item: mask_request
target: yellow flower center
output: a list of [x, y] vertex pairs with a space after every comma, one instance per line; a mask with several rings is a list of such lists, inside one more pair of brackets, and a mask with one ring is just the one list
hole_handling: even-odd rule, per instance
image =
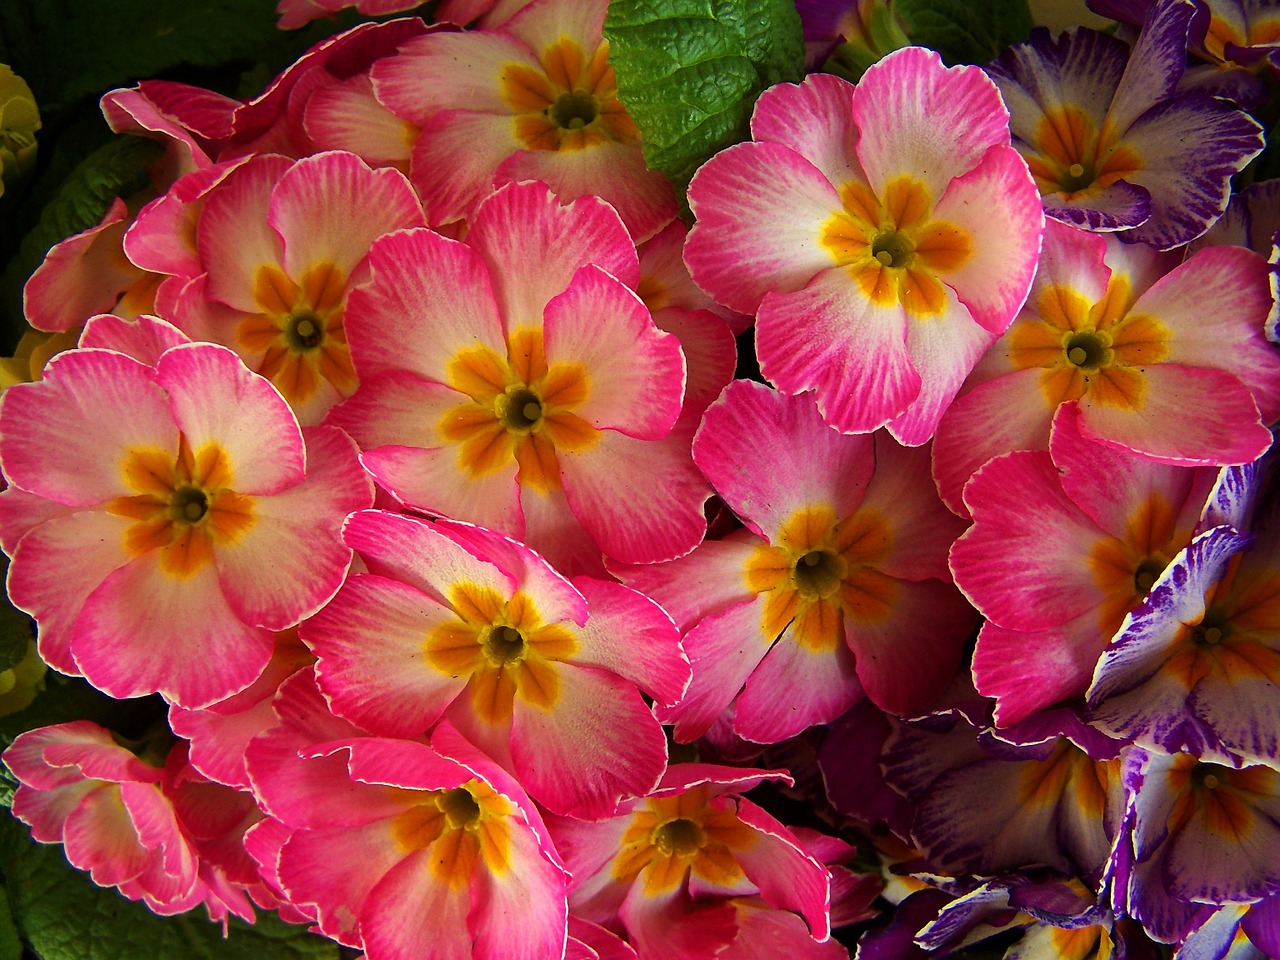
[[261, 313], [244, 318], [237, 329], [236, 346], [247, 355], [261, 354], [256, 371], [269, 379], [292, 405], [302, 404], [314, 396], [326, 379], [343, 397], [353, 392], [357, 383], [345, 337], [344, 322], [346, 279], [338, 265], [325, 261], [310, 268], [297, 284], [275, 265], [262, 265], [255, 275], [253, 297]]
[[515, 698], [540, 709], [553, 710], [560, 697], [560, 679], [555, 663], [573, 656], [578, 647], [574, 635], [561, 624], [544, 623], [533, 601], [520, 590], [507, 600], [491, 587], [464, 582], [454, 585], [448, 596], [457, 618], [436, 628], [425, 641], [426, 662], [437, 671], [451, 677], [469, 676], [469, 696], [477, 717], [489, 723], [503, 723], [511, 718]]
[[639, 132], [618, 99], [616, 78], [608, 60], [610, 46], [603, 40], [589, 57], [577, 41], [563, 37], [543, 51], [540, 70], [519, 64], [508, 64], [501, 70], [499, 81], [503, 97], [514, 113], [514, 135], [524, 149], [544, 151], [575, 151], [610, 142], [634, 145], [640, 142]]
[[1131, 146], [1118, 142], [1116, 134], [1104, 123], [1101, 132], [1086, 112], [1075, 106], [1064, 106], [1047, 112], [1040, 120], [1030, 146], [1023, 148], [1023, 155], [1042, 195], [1062, 193], [1067, 200], [1096, 195], [1119, 180], [1132, 176], [1143, 168], [1142, 158]]
[[510, 817], [515, 808], [506, 798], [481, 781], [473, 779], [455, 788], [424, 792], [390, 788], [395, 798], [409, 806], [392, 821], [392, 834], [400, 849], [405, 852], [431, 847], [429, 868], [435, 877], [456, 889], [468, 887], [476, 860], [480, 859], [491, 874], [502, 875], [510, 868]]
[[968, 233], [954, 224], [933, 218], [933, 203], [925, 183], [903, 175], [887, 183], [882, 201], [864, 184], [854, 181], [841, 188], [842, 210], [832, 215], [822, 228], [819, 240], [838, 266], [846, 266], [866, 296], [879, 307], [900, 303], [913, 317], [929, 317], [943, 313], [948, 298], [941, 277], [957, 269], [972, 256], [972, 240]]
[[126, 531], [126, 548], [134, 556], [159, 549], [161, 570], [178, 578], [192, 577], [212, 561], [215, 545], [234, 543], [255, 524], [254, 499], [231, 490], [234, 480], [228, 454], [219, 444], [209, 443], [193, 454], [185, 437], [181, 437], [177, 456], [155, 448], [131, 448], [123, 464], [124, 481], [138, 494], [115, 498], [105, 507], [110, 513], [136, 520]]

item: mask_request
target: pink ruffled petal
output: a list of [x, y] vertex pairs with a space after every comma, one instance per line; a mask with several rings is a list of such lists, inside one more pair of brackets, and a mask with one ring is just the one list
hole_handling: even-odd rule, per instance
[[344, 579], [352, 556], [338, 536], [347, 514], [373, 505], [373, 491], [367, 475], [359, 467], [357, 450], [349, 437], [337, 428], [324, 426], [305, 429], [308, 475], [304, 481], [273, 496], [256, 498], [253, 507], [254, 523], [232, 543], [217, 545], [213, 560], [228, 603], [244, 621], [276, 631], [290, 627], [317, 610], [334, 595]]
[[691, 181], [688, 193], [690, 205], [698, 220], [687, 237], [684, 257], [694, 281], [717, 301], [742, 313], [756, 313], [766, 293], [797, 291], [834, 263], [832, 255], [817, 241], [830, 217], [843, 209], [836, 187], [810, 161], [782, 143], [739, 143], [716, 155], [699, 169]]
[[155, 366], [162, 354], [171, 347], [189, 342], [189, 338], [169, 322], [153, 316], [141, 316], [132, 321], [110, 314], [105, 314], [91, 318], [86, 324], [79, 342], [80, 348], [101, 348], [123, 353], [149, 366]]
[[885, 425], [904, 413], [921, 393], [922, 379], [914, 367], [907, 341], [911, 322], [900, 304], [880, 308], [867, 300], [844, 268], [832, 268], [819, 273], [804, 289], [791, 293], [769, 293], [761, 303], [756, 326], [757, 353], [762, 374], [786, 393], [797, 394], [812, 389], [824, 420], [843, 433], [865, 433]]
[[438, 227], [454, 224], [473, 217], [478, 206], [494, 189], [495, 172], [502, 162], [522, 146], [515, 136], [513, 117], [462, 109], [450, 109], [434, 114], [418, 134], [412, 154], [410, 177], [423, 201], [430, 225]]
[[475, 905], [469, 887], [444, 882], [433, 876], [431, 868], [432, 849], [414, 850], [393, 866], [369, 891], [360, 906], [360, 939], [366, 953], [380, 960], [416, 960], [423, 956], [423, 945], [430, 944], [430, 955], [445, 960], [471, 960], [479, 955], [474, 950], [469, 914]]
[[977, 323], [994, 335], [1003, 334], [1025, 301], [1037, 268], [1044, 217], [1039, 193], [1022, 157], [1010, 146], [990, 147], [974, 168], [951, 182], [934, 210], [934, 217], [955, 225], [975, 239], [972, 255], [956, 268], [940, 276], [951, 287]]
[[950, 181], [973, 169], [991, 145], [1010, 145], [1009, 114], [995, 85], [978, 66], [944, 67], [939, 54], [921, 47], [908, 47], [891, 53], [868, 70], [853, 93], [852, 115], [861, 135], [856, 152], [873, 190], [878, 196], [889, 179], [904, 174], [922, 180], [934, 198], [941, 197]]
[[94, 685], [118, 699], [158, 692], [182, 706], [192, 708], [208, 705], [244, 689], [258, 677], [270, 659], [274, 639], [269, 631], [242, 623], [225, 600], [213, 567], [208, 565], [181, 581], [162, 570], [158, 551], [150, 551], [111, 573], [84, 603], [70, 644], [77, 666]]
[[751, 128], [753, 140], [778, 143], [788, 147], [814, 164], [831, 184], [841, 187], [853, 182], [865, 183], [865, 176], [857, 159], [856, 150], [859, 134], [852, 117], [853, 85], [832, 74], [812, 73], [801, 84], [777, 84], [760, 95], [753, 109]]
[[858, 508], [875, 468], [872, 438], [844, 436], [824, 423], [810, 395], [793, 397], [746, 380], [731, 383], [707, 412], [694, 442], [694, 460], [727, 504], [750, 529], [766, 538], [773, 538], [796, 512], [820, 504], [831, 508], [836, 518], [848, 517]]
[[554, 812], [590, 820], [614, 815], [620, 802], [650, 794], [667, 766], [667, 747], [660, 725], [629, 681], [601, 670], [565, 662], [553, 667], [559, 680], [558, 697], [550, 710], [516, 700], [511, 733], [511, 750], [517, 776], [537, 800]]
[[507, 330], [540, 326], [547, 302], [568, 287], [579, 267], [592, 262], [633, 289], [638, 281], [638, 259], [633, 242], [614, 209], [598, 198], [585, 196], [564, 204], [544, 184], [526, 183], [501, 187], [477, 208], [467, 241], [487, 262], [499, 309]]
[[545, 354], [548, 365], [575, 364], [584, 369], [588, 395], [572, 412], [598, 429], [610, 428], [640, 440], [656, 440], [668, 434], [680, 413], [685, 384], [685, 363], [678, 339], [656, 328], [647, 308], [635, 293], [598, 267], [588, 263], [577, 272], [567, 289], [547, 303], [544, 322]]
[[994, 460], [977, 473], [966, 488], [966, 500], [976, 524], [951, 547], [950, 562], [957, 585], [984, 615], [1005, 627], [1018, 630], [1040, 630], [1064, 623], [1099, 604], [1104, 597], [1086, 563], [1064, 563], [1064, 558], [1087, 558], [1095, 545], [1108, 538], [1063, 492], [1056, 467], [1046, 452], [1015, 452]]
[[692, 461], [689, 436], [676, 429], [661, 440], [643, 441], [611, 431], [602, 431], [597, 442], [584, 451], [558, 451], [565, 494], [574, 514], [608, 556], [630, 563], [657, 562], [686, 554], [700, 542], [707, 527], [702, 505], [711, 491]]
[[336, 264], [343, 277], [350, 277], [377, 237], [401, 229], [426, 225], [422, 208], [409, 182], [399, 171], [388, 168], [374, 170], [353, 154], [335, 151], [300, 159], [280, 180], [272, 193], [268, 222], [284, 240], [283, 267], [288, 276], [299, 278], [318, 264]]
[[316, 666], [317, 682], [335, 711], [376, 735], [411, 738], [424, 735], [466, 685], [466, 678], [450, 676], [433, 667], [424, 657], [423, 643], [440, 626], [457, 620], [455, 613], [406, 584], [370, 575], [357, 575], [349, 580], [331, 603], [301, 626], [300, 634], [320, 659]]
[[761, 897], [772, 906], [796, 912], [805, 922], [814, 938], [825, 940], [829, 935], [830, 875], [827, 869], [807, 853], [786, 827], [748, 799], [738, 799], [737, 816], [746, 825], [757, 831], [757, 841], [733, 853], [749, 879], [759, 887]]
[[670, 617], [648, 597], [620, 584], [588, 577], [578, 577], [572, 582], [586, 599], [590, 609], [590, 616], [577, 631], [578, 648], [573, 657], [574, 664], [606, 670], [634, 684], [661, 705], [676, 703], [684, 693], [690, 678], [689, 660], [682, 652], [679, 633]]
[[135, 493], [127, 481], [124, 469], [130, 451], [136, 448], [156, 448], [170, 453], [178, 450], [178, 430], [161, 388], [153, 381], [153, 370], [123, 355], [101, 350], [64, 352], [51, 361], [41, 382], [15, 385], [5, 391], [0, 409], [0, 455], [8, 481], [30, 492], [70, 506], [88, 506]]
[[410, 371], [436, 383], [449, 383], [449, 364], [462, 350], [484, 346], [505, 357], [507, 346], [484, 261], [468, 246], [428, 230], [420, 229], [389, 234], [374, 243], [368, 255], [373, 281], [351, 292], [344, 317], [353, 363], [363, 382], [372, 375], [389, 370]]
[[161, 357], [156, 368], [156, 384], [168, 392], [174, 419], [182, 430], [192, 452], [198, 454], [207, 445], [217, 445], [224, 452], [233, 475], [232, 488], [238, 493], [258, 496], [275, 494], [302, 481], [305, 471], [305, 454], [298, 422], [285, 401], [267, 380], [251, 372], [231, 350], [214, 344], [191, 343], [172, 348]]

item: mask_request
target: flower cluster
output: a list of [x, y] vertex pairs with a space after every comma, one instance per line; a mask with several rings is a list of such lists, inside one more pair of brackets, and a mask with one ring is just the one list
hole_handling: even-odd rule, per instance
[[[1231, 182], [1264, 147], [1254, 110], [1275, 86], [1274, 14], [1212, 0], [1101, 4], [1131, 32], [1035, 31], [983, 69], [899, 43], [853, 83], [828, 71], [769, 87], [754, 101], [749, 138], [715, 154], [690, 179], [687, 228], [671, 180], [646, 166], [640, 128], [624, 107], [604, 34], [607, 0], [446, 0], [429, 23], [396, 1], [281, 0], [283, 28], [352, 7], [373, 18], [312, 47], [253, 100], [156, 79], [103, 97], [109, 124], [162, 145], [146, 196], [119, 198], [95, 227], [59, 242], [25, 285], [26, 318], [51, 339], [10, 367], [0, 405], [0, 532], [11, 603], [34, 619], [40, 660], [116, 699], [154, 697], [165, 717], [129, 734], [83, 719], [26, 730], [7, 748], [15, 815], [94, 880], [167, 915], [202, 906], [217, 921], [275, 911], [375, 960], [420, 958], [710, 960], [885, 958], [947, 953], [994, 933], [1020, 931], [1008, 957], [1103, 957], [1169, 945], [1184, 960], [1280, 956], [1280, 482], [1268, 457], [1280, 402], [1274, 295], [1280, 196], [1265, 180], [1234, 194]], [[886, 7], [864, 1], [807, 13], [815, 60], [856, 38], [862, 57], [903, 32]]]

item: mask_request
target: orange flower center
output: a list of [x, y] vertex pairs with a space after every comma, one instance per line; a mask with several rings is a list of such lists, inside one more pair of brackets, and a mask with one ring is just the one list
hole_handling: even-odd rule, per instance
[[158, 548], [162, 571], [179, 578], [191, 577], [211, 562], [216, 545], [234, 543], [256, 523], [253, 498], [232, 491], [233, 474], [226, 450], [213, 442], [192, 453], [185, 437], [181, 437], [177, 456], [155, 448], [131, 448], [122, 467], [127, 485], [139, 493], [114, 499], [107, 504], [107, 512], [136, 520], [126, 531], [126, 547], [134, 557]]
[[508, 820], [515, 808], [506, 798], [481, 781], [473, 779], [455, 788], [424, 792], [391, 788], [395, 797], [411, 806], [392, 820], [392, 834], [399, 848], [406, 853], [431, 846], [430, 870], [435, 877], [455, 889], [468, 887], [475, 862], [480, 859], [491, 874], [501, 875], [510, 868], [510, 829]]
[[1131, 146], [1119, 142], [1115, 132], [1104, 122], [1102, 130], [1098, 130], [1092, 118], [1077, 106], [1064, 106], [1047, 112], [1039, 122], [1030, 147], [1024, 149], [1024, 156], [1042, 195], [1062, 193], [1067, 200], [1096, 195], [1119, 180], [1127, 178], [1144, 168], [1142, 158]]

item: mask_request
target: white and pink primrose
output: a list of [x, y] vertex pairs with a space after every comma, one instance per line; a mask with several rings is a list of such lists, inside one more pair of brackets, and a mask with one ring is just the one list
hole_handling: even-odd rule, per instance
[[36, 619], [41, 657], [58, 671], [82, 676], [114, 698], [160, 692], [177, 705], [199, 708], [249, 687], [270, 660], [274, 632], [291, 627], [329, 601], [345, 577], [352, 554], [337, 535], [344, 516], [371, 503], [372, 487], [350, 438], [334, 427], [300, 429], [287, 404], [267, 381], [252, 373], [226, 347], [189, 343], [167, 348], [152, 367], [119, 352], [96, 348], [71, 351], [52, 360], [41, 383], [15, 385], [0, 400], [0, 459], [8, 487], [0, 496], [0, 541], [11, 558], [8, 585], [10, 599]]
[[300, 635], [317, 654], [316, 677], [334, 712], [378, 736], [419, 737], [444, 717], [517, 778], [534, 799], [558, 813], [593, 819], [614, 814], [619, 802], [649, 794], [667, 767], [666, 739], [641, 691], [665, 706], [678, 701], [688, 682], [690, 669], [672, 620], [647, 597], [613, 582], [582, 576], [569, 583], [529, 548], [483, 529], [447, 521], [433, 523], [375, 510], [352, 515], [344, 529], [344, 542], [359, 553], [369, 572], [351, 576], [332, 602], [301, 626]]
[[1083, 436], [1171, 464], [1237, 464], [1255, 461], [1272, 443], [1267, 425], [1280, 417], [1280, 351], [1266, 339], [1265, 329], [1272, 302], [1268, 265], [1261, 256], [1239, 247], [1211, 246], [1185, 260], [1050, 221], [1045, 232], [1043, 253], [1027, 304], [1005, 336], [984, 357], [940, 422], [934, 444], [934, 473], [945, 502], [963, 515], [961, 493], [968, 478], [988, 460], [1011, 450], [1047, 450], [1053, 416], [1064, 405], [1077, 407]]
[[610, 565], [621, 579], [649, 593], [669, 610], [685, 632], [685, 648], [693, 664], [693, 680], [682, 702], [658, 711], [682, 743], [699, 738], [731, 707], [733, 731], [749, 741], [780, 742], [812, 725], [834, 721], [864, 694], [886, 710], [909, 713], [926, 709], [951, 681], [977, 616], [949, 582], [945, 553], [963, 528], [938, 499], [928, 479], [928, 451], [904, 449], [889, 437], [844, 436], [823, 423], [810, 396], [790, 397], [759, 384], [735, 380], [708, 410], [694, 443], [695, 462], [748, 529], [701, 545], [686, 557], [661, 565]]
[[976, 67], [946, 68], [932, 50], [908, 48], [894, 52], [869, 69], [856, 87], [832, 75], [813, 74], [800, 85], [776, 85], [758, 99], [751, 123], [753, 141], [729, 147], [703, 165], [689, 187], [689, 202], [698, 219], [686, 244], [685, 258], [695, 281], [721, 304], [756, 317], [756, 346], [762, 374], [786, 393], [813, 391], [825, 421], [843, 432], [868, 432], [884, 426], [903, 444], [918, 445], [932, 437], [939, 418], [982, 353], [1004, 332], [1026, 298], [1035, 267], [1044, 222], [1037, 191], [1024, 162], [1010, 144], [1007, 112], [993, 83]]
[[464, 32], [436, 31], [403, 43], [396, 55], [379, 61], [371, 71], [375, 96], [392, 112], [418, 129], [409, 170], [433, 228], [471, 218], [478, 204], [497, 186], [528, 180], [540, 180], [566, 199], [596, 194], [613, 206], [638, 242], [647, 239], [676, 217], [677, 207], [671, 183], [659, 171], [647, 169], [640, 145], [640, 132], [622, 106], [603, 28], [608, 0], [535, 0], [521, 5], [498, 25]]
[[62, 843], [69, 863], [88, 873], [99, 886], [114, 887], [131, 900], [142, 900], [155, 912], [164, 916], [183, 912], [209, 901], [212, 910], [218, 901], [199, 877], [199, 858], [192, 843], [180, 828], [171, 800], [160, 789], [165, 776], [163, 755], [143, 759], [121, 746], [107, 730], [86, 719], [32, 730], [19, 735], [4, 753], [4, 762], [19, 782], [12, 804], [12, 814], [30, 827], [34, 838], [41, 843]]
[[[739, 923], [756, 923], [751, 904], [741, 898], [758, 898], [754, 905], [795, 914], [808, 930], [803, 940], [820, 944], [829, 940], [830, 873], [784, 825], [740, 794], [767, 780], [792, 781], [781, 771], [679, 763], [669, 767], [658, 787], [648, 797], [623, 803], [613, 818], [590, 822], [551, 816], [547, 824], [571, 876], [568, 893], [572, 914], [625, 933], [641, 960], [688, 960], [716, 956], [741, 956], [739, 952], [721, 953], [739, 934]], [[694, 908], [733, 901], [741, 907], [704, 914], [707, 924], [681, 923]], [[768, 930], [773, 924], [765, 919], [758, 929]]]
[[353, 154], [333, 151], [294, 161], [278, 155], [257, 155], [205, 181], [197, 195], [165, 198], [140, 216], [125, 243], [130, 255], [149, 269], [184, 277], [181, 289], [168, 304], [173, 322], [193, 338], [222, 343], [236, 350], [246, 363], [273, 383], [306, 424], [318, 423], [331, 406], [357, 388], [343, 325], [348, 292], [367, 276], [366, 258], [374, 240], [383, 234], [424, 223], [421, 206], [404, 176], [392, 169], [374, 170]]
[[[595, 196], [563, 203], [542, 183], [522, 183], [498, 189], [476, 211], [464, 243], [425, 229], [398, 232], [376, 241], [369, 255], [372, 280], [351, 294], [345, 327], [361, 387], [328, 418], [351, 433], [364, 450], [362, 461], [376, 480], [407, 507], [496, 529], [533, 547], [566, 574], [602, 573], [601, 553], [628, 562], [655, 562], [688, 553], [701, 539], [707, 525], [701, 507], [711, 492], [690, 455], [692, 424], [673, 432], [682, 413], [686, 382], [686, 363], [678, 338], [658, 328], [634, 289], [639, 279], [636, 248], [615, 211]], [[707, 341], [714, 356], [732, 345]]]
[[1055, 704], [1079, 699], [1088, 689], [1096, 663], [1129, 614], [1197, 531], [1221, 471], [1162, 464], [1084, 437], [1082, 411], [1067, 404], [1055, 417], [1049, 451], [1015, 451], [988, 462], [967, 484], [964, 497], [975, 523], [951, 548], [950, 563], [956, 584], [987, 619], [979, 634], [971, 666], [977, 691], [996, 700], [996, 725], [1005, 727]]
[[320, 763], [329, 775], [323, 780], [330, 795], [320, 810], [312, 802], [314, 783], [282, 784], [271, 810], [283, 825], [262, 822], [279, 836], [273, 871], [285, 895], [299, 906], [314, 908], [321, 932], [365, 952], [366, 960], [538, 960], [565, 955], [567, 935], [566, 874], [537, 811], [519, 784], [445, 723], [436, 730], [429, 745], [415, 741], [360, 737], [320, 744], [299, 761]]

